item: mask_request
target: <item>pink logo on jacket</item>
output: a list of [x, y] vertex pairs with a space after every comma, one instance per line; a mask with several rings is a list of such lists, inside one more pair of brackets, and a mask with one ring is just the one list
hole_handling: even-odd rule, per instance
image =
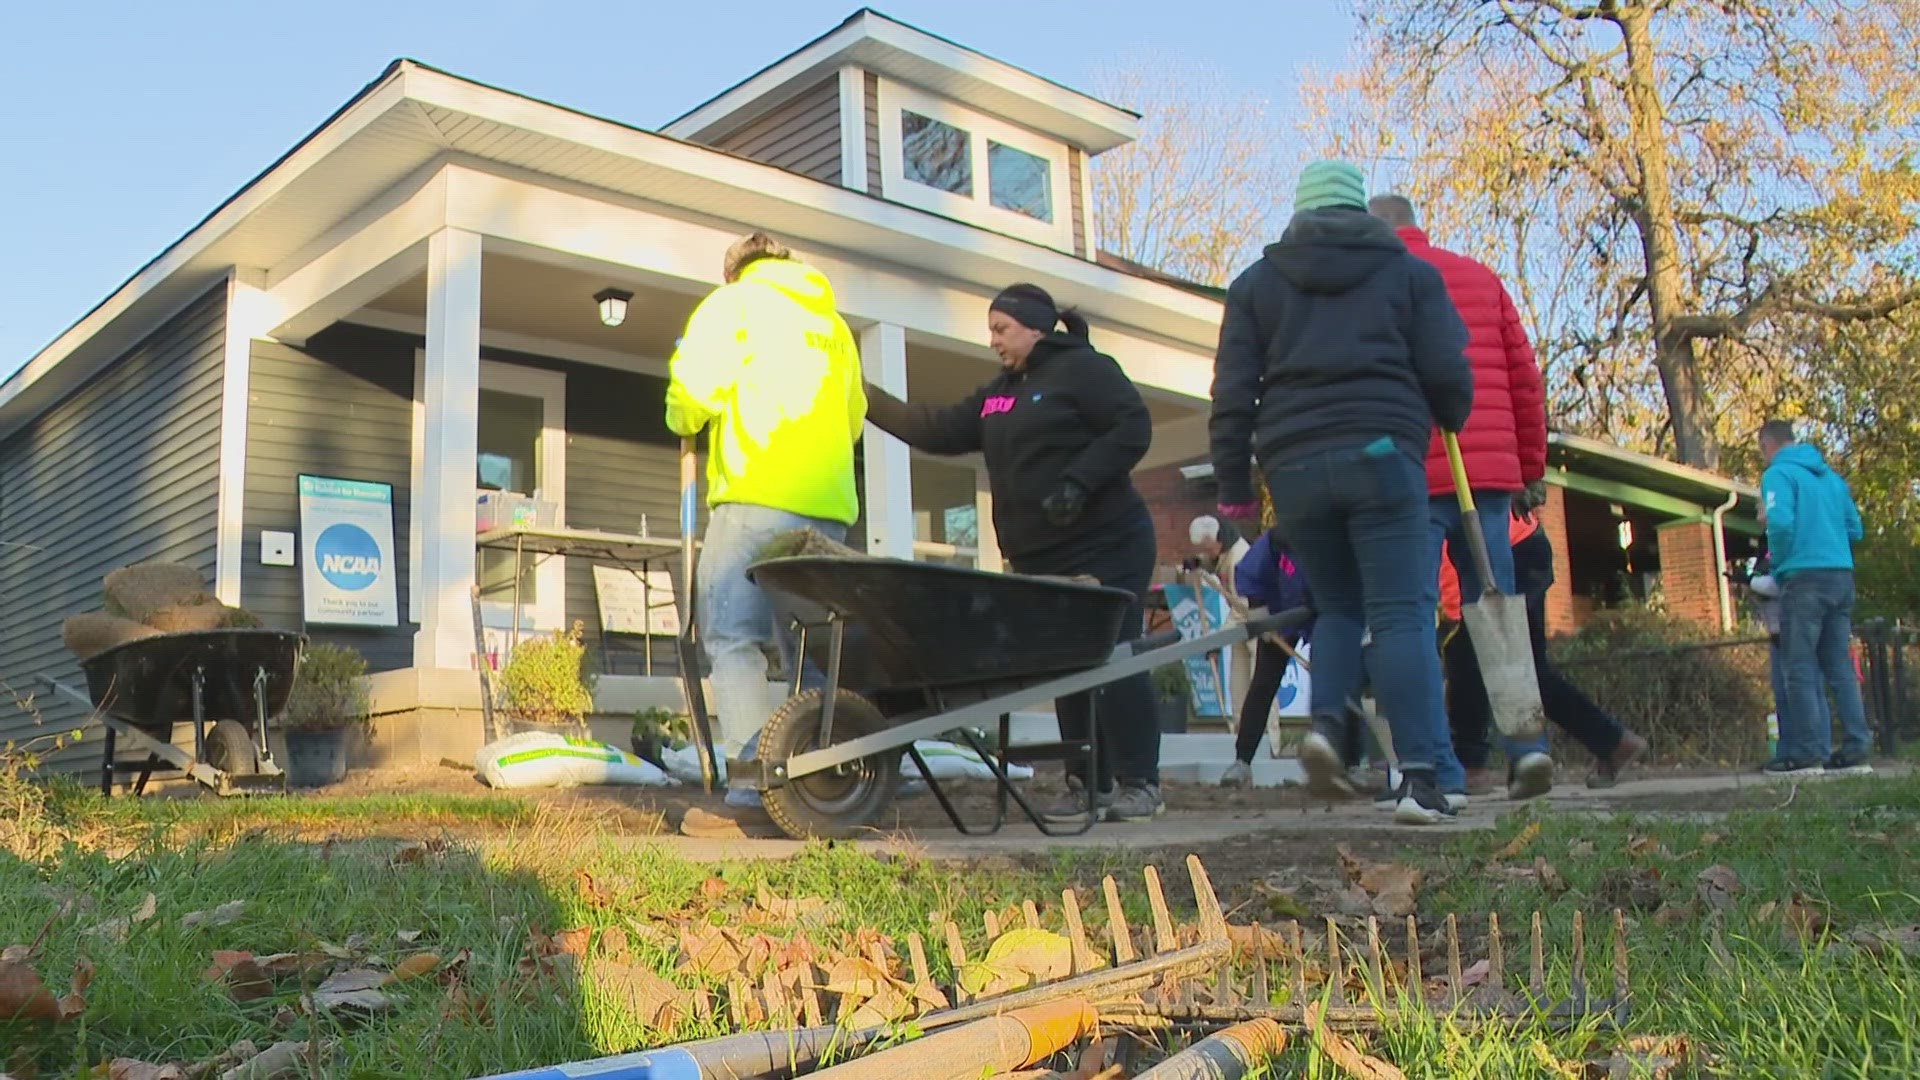
[[986, 397], [980, 414], [982, 418], [998, 414], [1011, 412], [1017, 400], [1015, 396], [1004, 395]]

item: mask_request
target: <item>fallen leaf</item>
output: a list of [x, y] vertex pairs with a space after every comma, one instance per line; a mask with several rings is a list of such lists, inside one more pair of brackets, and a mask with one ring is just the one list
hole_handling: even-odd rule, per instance
[[1491, 962], [1487, 959], [1481, 959], [1465, 968], [1462, 972], [1462, 988], [1469, 988], [1480, 985], [1488, 981], [1491, 975]]
[[404, 945], [410, 945], [416, 943], [422, 936], [422, 931], [418, 930], [402, 930], [396, 932], [395, 937], [397, 942]]
[[1065, 977], [1071, 972], [1072, 946], [1067, 937], [1044, 930], [1021, 928], [1004, 933], [992, 943], [982, 961], [965, 966], [960, 975], [960, 985], [975, 996], [995, 994]]
[[1682, 905], [1677, 905], [1671, 902], [1663, 903], [1652, 917], [1654, 924], [1664, 927], [1671, 927], [1691, 922], [1700, 914], [1694, 900]]
[[1537, 820], [1530, 823], [1506, 845], [1491, 857], [1491, 861], [1498, 862], [1518, 857], [1541, 833], [1542, 823]]
[[1654, 911], [1660, 907], [1664, 899], [1664, 883], [1658, 869], [1650, 867], [1631, 869], [1616, 868], [1603, 875], [1598, 890], [1601, 899], [1610, 906], [1642, 911]]
[[1323, 1021], [1323, 1005], [1317, 1002], [1307, 1008], [1305, 1019], [1317, 1049], [1337, 1067], [1357, 1080], [1407, 1080], [1405, 1073], [1393, 1064], [1364, 1054], [1343, 1037], [1329, 1028]]
[[1696, 877], [1696, 890], [1700, 900], [1709, 910], [1724, 911], [1731, 909], [1743, 888], [1736, 871], [1723, 864], [1716, 864], [1701, 871]]
[[1373, 912], [1372, 900], [1360, 886], [1350, 884], [1338, 890], [1333, 896], [1335, 914], [1346, 916], [1359, 917], [1370, 916]]
[[366, 969], [353, 969], [331, 975], [316, 988], [316, 994], [330, 994], [349, 993], [380, 988], [393, 981], [393, 976], [387, 973]]
[[1804, 895], [1796, 892], [1779, 908], [1779, 917], [1783, 935], [1790, 943], [1805, 947], [1824, 934], [1828, 925], [1828, 919], [1823, 909]]
[[448, 991], [448, 999], [441, 1012], [443, 1019], [468, 1021], [478, 1024], [485, 1024], [491, 1019], [491, 1001], [486, 995], [468, 990], [465, 986], [457, 984]]
[[576, 881], [578, 890], [582, 898], [590, 907], [598, 910], [612, 907], [616, 903], [616, 898], [611, 890], [601, 883], [596, 882], [592, 874], [584, 868], [576, 870]]
[[1849, 933], [1846, 939], [1849, 944], [1872, 956], [1879, 956], [1894, 952], [1903, 953], [1909, 956], [1920, 956], [1920, 925], [1909, 925], [1898, 927], [1861, 928]]
[[590, 980], [604, 999], [617, 1003], [629, 1017], [648, 1028], [662, 1030], [671, 1028], [684, 1013], [685, 995], [681, 989], [652, 971], [642, 966], [601, 959], [591, 964], [588, 969]]
[[422, 977], [432, 973], [440, 966], [441, 960], [438, 955], [431, 953], [420, 953], [409, 957], [394, 967], [391, 977], [396, 982]]
[[1637, 1036], [1603, 1060], [1589, 1061], [1586, 1074], [1589, 1080], [1665, 1080], [1687, 1070], [1691, 1052], [1690, 1042], [1684, 1037]]
[[86, 932], [114, 941], [125, 941], [130, 933], [132, 927], [150, 921], [157, 912], [157, 899], [154, 893], [148, 892], [144, 897], [140, 905], [130, 914], [109, 919], [91, 928]]
[[347, 948], [324, 941], [320, 941], [315, 945], [320, 951], [337, 960], [351, 960], [354, 956], [353, 952]]
[[1593, 842], [1589, 840], [1580, 840], [1572, 842], [1569, 846], [1569, 857], [1576, 859], [1580, 859], [1593, 856], [1596, 852], [1596, 848]]
[[1244, 926], [1229, 924], [1227, 929], [1235, 957], [1244, 960], [1276, 961], [1288, 959], [1292, 956], [1291, 948], [1284, 937], [1276, 932], [1263, 926]]
[[241, 918], [247, 907], [246, 900], [234, 900], [220, 905], [209, 911], [194, 911], [182, 917], [181, 926], [184, 931], [203, 927], [210, 928], [229, 925]]
[[1636, 857], [1660, 855], [1665, 854], [1664, 846], [1657, 838], [1650, 836], [1630, 838], [1627, 848], [1629, 854]]
[[1397, 863], [1372, 863], [1360, 859], [1342, 844], [1337, 852], [1342, 869], [1349, 879], [1367, 893], [1371, 900], [1370, 909], [1373, 914], [1385, 917], [1401, 917], [1415, 913], [1416, 895], [1425, 878], [1422, 870]]
[[700, 892], [703, 897], [711, 901], [723, 898], [729, 892], [729, 884], [721, 877], [710, 877], [701, 883]]
[[681, 957], [677, 970], [682, 974], [695, 976], [713, 981], [722, 981], [741, 970], [746, 953], [737, 935], [727, 928], [708, 925], [696, 930], [682, 929], [680, 939]]
[[212, 963], [203, 975], [208, 981], [224, 983], [230, 996], [237, 1002], [247, 1002], [272, 996], [275, 992], [274, 982], [252, 954], [242, 951], [216, 950], [212, 956]]
[[763, 883], [757, 890], [755, 904], [782, 922], [813, 922], [819, 924], [829, 924], [839, 921], [845, 911], [836, 903], [820, 897], [806, 897], [787, 899], [776, 897]]
[[0, 959], [0, 1020], [15, 1020], [24, 1019], [58, 1021], [61, 1017], [61, 1003], [45, 986], [36, 970], [23, 959]]
[[1724, 835], [1717, 832], [1708, 832], [1703, 834], [1700, 841], [1702, 846], [1711, 846], [1720, 842], [1724, 839]]
[[188, 1080], [189, 1074], [186, 1067], [178, 1063], [159, 1065], [136, 1059], [126, 1058], [116, 1058], [108, 1063], [106, 1075], [109, 1080]]
[[1543, 857], [1535, 856], [1533, 871], [1542, 889], [1550, 896], [1559, 896], [1568, 891], [1569, 886], [1564, 877]]
[[[314, 1053], [307, 1042], [283, 1041], [272, 1045], [265, 1050], [221, 1074], [220, 1080], [283, 1080], [301, 1075]], [[319, 1053], [325, 1054], [324, 1046]]]
[[558, 952], [580, 959], [585, 957], [590, 949], [593, 932], [590, 927], [582, 927], [558, 932], [552, 936], [553, 945]]

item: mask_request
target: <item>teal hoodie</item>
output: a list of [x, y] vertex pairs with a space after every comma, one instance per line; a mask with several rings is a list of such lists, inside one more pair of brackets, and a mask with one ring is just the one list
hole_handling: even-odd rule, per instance
[[1766, 512], [1769, 555], [1775, 576], [1784, 580], [1803, 570], [1854, 568], [1852, 545], [1864, 537], [1862, 519], [1845, 480], [1832, 470], [1815, 447], [1804, 443], [1794, 443], [1780, 449], [1763, 475], [1762, 490]]

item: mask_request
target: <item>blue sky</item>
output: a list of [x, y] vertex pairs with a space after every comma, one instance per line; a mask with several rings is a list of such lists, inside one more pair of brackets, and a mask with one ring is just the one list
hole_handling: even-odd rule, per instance
[[[641, 126], [658, 126], [828, 29], [856, 9], [860, 0], [734, 0], [711, 3], [550, 4], [336, 0], [287, 6], [183, 0], [166, 3], [107, 1], [87, 4], [17, 4], [6, 14], [0, 55], [0, 333], [0, 376], [12, 372], [337, 108], [397, 56], [408, 56], [483, 81]], [[1061, 82], [1084, 86], [1097, 66], [1149, 51], [1218, 65], [1229, 78], [1286, 110], [1299, 64], [1339, 62], [1352, 30], [1343, 0], [1170, 5], [1150, 0], [890, 0], [876, 9]]]

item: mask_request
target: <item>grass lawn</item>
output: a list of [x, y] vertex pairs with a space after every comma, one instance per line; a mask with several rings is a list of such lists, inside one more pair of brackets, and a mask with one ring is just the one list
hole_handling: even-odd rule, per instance
[[[0, 941], [58, 997], [77, 967], [94, 971], [65, 1020], [0, 1020], [0, 1069], [17, 1079], [142, 1074], [95, 1069], [121, 1057], [157, 1063], [212, 1061], [239, 1041], [330, 1040], [327, 1056], [303, 1058], [289, 1075], [466, 1077], [587, 1057], [722, 1031], [728, 1021], [659, 1005], [655, 973], [684, 988], [705, 984], [708, 973], [683, 963], [683, 936], [719, 924], [781, 943], [797, 935], [830, 952], [861, 924], [901, 940], [940, 911], [976, 928], [987, 911], [1093, 884], [1111, 871], [1141, 899], [1131, 864], [1083, 856], [1027, 864], [943, 865], [819, 846], [790, 861], [702, 865], [598, 838], [588, 819], [543, 817], [512, 798], [463, 797], [102, 802], [73, 788], [27, 791], [0, 777]], [[1630, 1032], [1689, 1046], [1679, 1076], [1920, 1076], [1920, 903], [1915, 847], [1920, 838], [1920, 780], [1905, 778], [1808, 784], [1786, 808], [1739, 809], [1714, 822], [1514, 815], [1497, 834], [1414, 840], [1398, 858], [1424, 872], [1421, 913], [1502, 914], [1512, 979], [1527, 913], [1538, 907], [1563, 945], [1573, 911], [1588, 913], [1597, 975], [1605, 975], [1607, 912], [1628, 907], [1636, 999]], [[1585, 1070], [1625, 1041], [1625, 1034], [1464, 1033], [1437, 1019], [1411, 1017], [1364, 1045], [1414, 1077], [1652, 1075], [1652, 1059], [1618, 1058], [1619, 1072]], [[342, 969], [381, 973], [373, 1014], [308, 1004], [323, 974]], [[1340, 1075], [1302, 1039], [1270, 1071], [1276, 1075]], [[486, 844], [421, 842], [449, 833], [487, 835]], [[1170, 882], [1180, 878], [1177, 856], [1159, 860]]]

